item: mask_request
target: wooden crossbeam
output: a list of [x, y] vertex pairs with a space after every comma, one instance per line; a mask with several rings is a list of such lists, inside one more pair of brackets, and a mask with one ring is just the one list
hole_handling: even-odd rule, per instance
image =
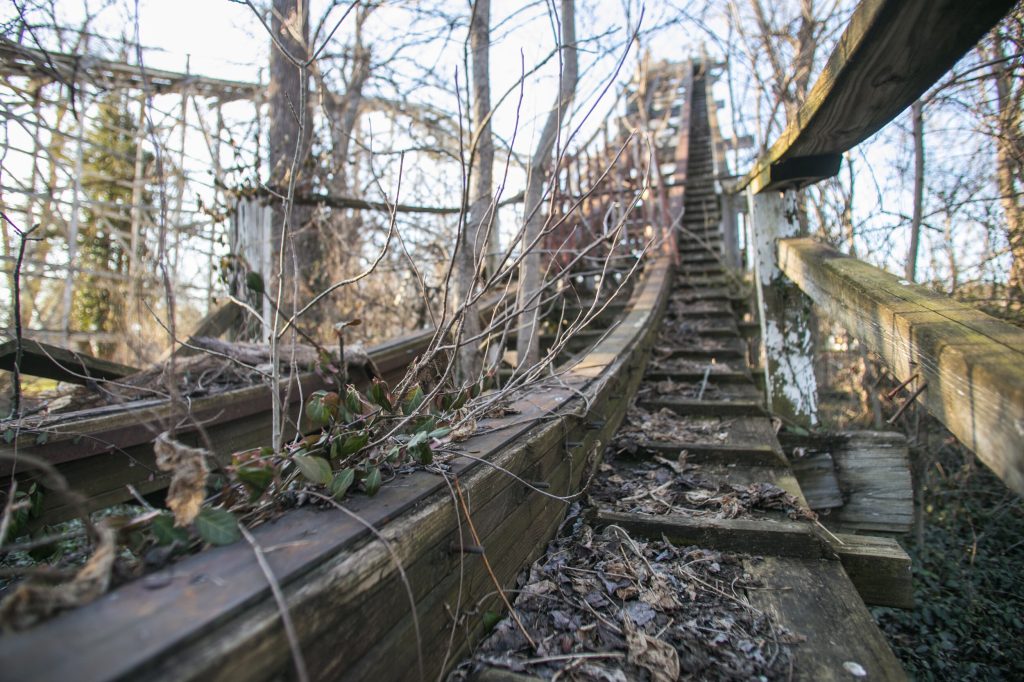
[[678, 514], [657, 516], [644, 514], [598, 510], [596, 517], [598, 525], [616, 525], [633, 534], [656, 540], [664, 538], [678, 544], [693, 545], [722, 551], [807, 560], [838, 558], [864, 603], [902, 608], [913, 608], [913, 594], [910, 558], [898, 543], [893, 539], [845, 534], [819, 535], [808, 522], [770, 519], [694, 517]]

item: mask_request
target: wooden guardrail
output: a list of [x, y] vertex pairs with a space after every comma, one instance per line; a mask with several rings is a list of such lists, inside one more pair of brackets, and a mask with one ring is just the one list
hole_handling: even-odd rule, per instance
[[920, 286], [910, 285], [890, 273], [843, 254], [810, 238], [780, 240], [778, 244], [778, 263], [781, 270], [825, 312], [881, 358], [900, 381], [918, 377], [911, 390], [927, 385], [917, 399], [1014, 490], [1024, 494], [1024, 331]]
[[879, 130], [926, 91], [1015, 4], [1013, 0], [976, 0], [966, 5], [961, 0], [863, 0], [858, 6], [840, 40], [794, 120], [788, 122], [786, 130], [738, 185], [739, 190], [749, 185], [754, 192], [812, 183], [837, 174], [841, 155]]
[[782, 134], [747, 174], [728, 189], [732, 192], [747, 191], [751, 247], [760, 320], [766, 393], [770, 408], [782, 417], [808, 426], [817, 424], [817, 390], [813, 368], [813, 335], [810, 328], [810, 303], [780, 270], [776, 261], [776, 241], [801, 236], [794, 190], [837, 174], [842, 154], [875, 133], [927, 90], [1015, 4], [1012, 0], [978, 0], [967, 7], [955, 0], [862, 0], [810, 93]]
[[[265, 558], [288, 602], [308, 667], [321, 679], [434, 679], [485, 628], [484, 610], [500, 607], [483, 562], [458, 550], [473, 542], [447, 482], [423, 470], [382, 488], [375, 498], [356, 497], [346, 503], [347, 512], [298, 510], [252, 531], [259, 545], [269, 549]], [[25, 679], [131, 680], [149, 679], [273, 679], [290, 671], [289, 647], [267, 579], [245, 542], [198, 554], [34, 630], [0, 637], [5, 677]], [[555, 496], [575, 495], [593, 457], [614, 433], [641, 378], [669, 290], [672, 260], [666, 253], [649, 265], [624, 317], [590, 352], [578, 358], [553, 384], [512, 404], [512, 415], [481, 421], [480, 434], [465, 442], [449, 464], [472, 511], [472, 521], [498, 580], [507, 587], [523, 566], [541, 552], [562, 518], [567, 501], [530, 491], [535, 482]], [[75, 641], [76, 647], [53, 650], [53, 641]], [[410, 598], [414, 601], [419, 633], [416, 637]], [[450, 629], [457, 628], [453, 647], [448, 647]]]

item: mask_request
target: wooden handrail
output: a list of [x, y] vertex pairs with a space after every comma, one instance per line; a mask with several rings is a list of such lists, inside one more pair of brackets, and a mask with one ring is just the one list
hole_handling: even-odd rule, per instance
[[754, 193], [817, 182], [838, 172], [840, 156], [884, 126], [920, 96], [1014, 6], [1014, 0], [976, 0], [967, 6], [957, 0], [863, 0], [858, 6], [840, 40], [803, 105], [776, 142], [736, 187], [737, 191], [749, 185]]
[[839, 252], [810, 238], [779, 240], [777, 255], [780, 269], [837, 322], [882, 359], [900, 381], [918, 376], [909, 389], [913, 390], [928, 385], [917, 399], [1012, 489], [1024, 494], [1024, 331], [920, 286], [912, 285], [887, 272]]

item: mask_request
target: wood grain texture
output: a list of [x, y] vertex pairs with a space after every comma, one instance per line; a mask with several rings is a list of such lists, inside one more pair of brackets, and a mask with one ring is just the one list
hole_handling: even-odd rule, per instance
[[830, 560], [767, 557], [744, 561], [745, 569], [762, 586], [747, 593], [750, 604], [770, 615], [791, 632], [806, 639], [794, 646], [794, 662], [793, 679], [811, 682], [844, 681], [855, 679], [844, 667], [844, 663], [856, 663], [865, 669], [868, 680], [906, 680], [905, 673], [847, 575], [842, 565]]
[[906, 284], [894, 275], [842, 254], [811, 239], [780, 240], [777, 259], [785, 274], [833, 319], [880, 357], [900, 381], [917, 374], [929, 385], [918, 400], [1015, 491], [1024, 493], [1024, 331], [919, 286]]
[[830, 543], [865, 604], [909, 609], [914, 607], [911, 559], [895, 539], [840, 533], [836, 535], [838, 542]]
[[839, 155], [860, 143], [893, 119], [929, 88], [1001, 18], [1015, 4], [1010, 0], [977, 0], [968, 7], [957, 0], [863, 0], [858, 6], [840, 40], [796, 117], [770, 149], [740, 183], [739, 189], [750, 185], [755, 193], [782, 187], [771, 181], [771, 166], [788, 159], [820, 155]]
[[659, 540], [663, 537], [674, 543], [686, 546], [692, 545], [727, 552], [738, 552], [759, 555], [817, 558], [823, 556], [821, 543], [808, 523], [773, 519], [693, 517], [677, 514], [655, 516], [646, 514], [600, 510], [595, 517], [599, 525], [617, 525], [632, 533], [651, 539]]

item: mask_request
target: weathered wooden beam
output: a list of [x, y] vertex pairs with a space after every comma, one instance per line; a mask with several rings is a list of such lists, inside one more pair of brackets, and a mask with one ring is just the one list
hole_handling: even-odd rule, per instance
[[[978, 0], [970, 4], [968, 12], [959, 0], [863, 0], [858, 6], [840, 40], [804, 103], [781, 136], [741, 182], [739, 188], [750, 185], [754, 193], [789, 185], [786, 181], [772, 181], [773, 167], [790, 159], [813, 156], [838, 156], [863, 141], [890, 121], [928, 89], [1014, 5], [1013, 0]], [[800, 180], [804, 183], [813, 178], [805, 175]]]
[[657, 516], [635, 513], [600, 510], [595, 514], [598, 525], [617, 525], [629, 532], [653, 539], [667, 538], [671, 542], [702, 547], [721, 551], [738, 552], [758, 555], [818, 558], [822, 557], [822, 544], [808, 523], [785, 520], [768, 519], [693, 517], [677, 514]]
[[638, 403], [642, 408], [650, 410], [668, 409], [682, 416], [767, 416], [764, 407], [759, 401], [749, 400], [699, 400], [675, 398], [642, 399]]
[[[795, 680], [810, 682], [843, 681], [859, 679], [893, 681], [907, 679], [903, 669], [851, 581], [846, 579], [844, 568], [839, 562], [769, 556], [764, 559], [744, 561], [744, 568], [761, 587], [747, 592], [751, 604], [800, 639], [801, 643], [793, 648]], [[853, 671], [863, 670], [866, 675], [857, 676], [851, 670], [851, 664], [855, 664]]]
[[836, 473], [834, 460], [829, 452], [816, 452], [803, 457], [790, 457], [792, 469], [798, 481], [810, 508], [816, 510], [834, 509], [843, 506], [844, 502]]
[[[138, 369], [31, 339], [23, 339], [21, 360], [19, 364], [20, 374], [46, 378], [83, 385], [92, 380], [107, 380], [118, 379], [139, 371]], [[17, 340], [11, 340], [0, 344], [0, 369], [14, 371], [17, 353]]]
[[920, 286], [910, 285], [889, 273], [841, 253], [811, 239], [785, 239], [778, 243], [778, 263], [784, 273], [833, 319], [880, 357], [900, 381], [916, 376], [928, 385], [917, 399], [1016, 492], [1024, 492], [1024, 331]]
[[698, 464], [711, 463], [729, 465], [760, 466], [771, 467], [788, 467], [789, 463], [783, 453], [771, 444], [758, 444], [740, 445], [728, 443], [704, 442], [671, 442], [644, 440], [635, 444], [639, 454], [653, 454], [676, 457], [682, 452], [686, 452], [686, 463]]
[[838, 533], [830, 546], [837, 553], [844, 568], [866, 604], [910, 609], [914, 607], [911, 559], [895, 539], [888, 538]]
[[894, 539], [834, 533], [830, 538], [818, 534], [808, 523], [785, 520], [740, 518], [724, 519], [676, 514], [657, 516], [645, 514], [600, 510], [595, 513], [598, 525], [616, 525], [631, 533], [652, 539], [666, 538], [671, 542], [725, 551], [767, 556], [807, 559], [838, 558], [864, 603], [912, 609], [913, 599], [910, 558]]

